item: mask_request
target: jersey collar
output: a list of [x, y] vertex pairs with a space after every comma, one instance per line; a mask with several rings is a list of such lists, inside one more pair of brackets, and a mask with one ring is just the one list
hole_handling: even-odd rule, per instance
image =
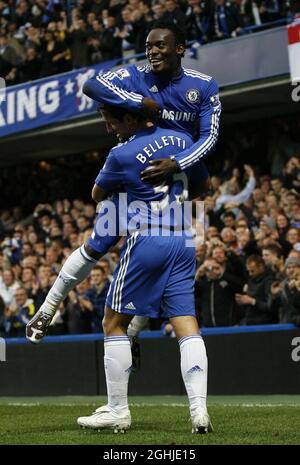
[[167, 84], [171, 82], [175, 82], [179, 80], [183, 77], [184, 73], [184, 71], [182, 67], [181, 66], [179, 74], [175, 77], [173, 77], [170, 81], [170, 79], [163, 76], [160, 76], [152, 71], [152, 75], [154, 79], [154, 81], [157, 81], [162, 84]]

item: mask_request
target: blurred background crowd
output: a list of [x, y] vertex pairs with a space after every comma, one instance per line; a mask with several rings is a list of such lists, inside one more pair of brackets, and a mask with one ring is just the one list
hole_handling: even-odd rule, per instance
[[[196, 254], [197, 266], [195, 291], [197, 316], [202, 327], [288, 323], [300, 324], [300, 120], [272, 120], [262, 125], [239, 125], [227, 135], [225, 127], [216, 153], [207, 159], [213, 188], [202, 197], [205, 208], [205, 238], [196, 237]], [[82, 157], [71, 157], [3, 168], [1, 179], [2, 203], [5, 207], [0, 214], [0, 332], [3, 337], [24, 336], [24, 326], [40, 306], [66, 258], [76, 248], [82, 244], [91, 233], [96, 213], [90, 194], [94, 180], [105, 159], [106, 154], [99, 152], [85, 154], [84, 163]], [[119, 261], [121, 241], [96, 266], [89, 277], [70, 294], [57, 313], [49, 334], [66, 334], [100, 332], [105, 300], [114, 269]], [[150, 321], [150, 329], [159, 329], [163, 326], [165, 333], [172, 333], [172, 328], [163, 319]]]
[[186, 32], [188, 41], [200, 45], [217, 40], [235, 37], [249, 32], [249, 26], [252, 31], [279, 20], [288, 19], [300, 11], [300, 0], [132, 0], [0, 0], [0, 75], [4, 77], [7, 85], [17, 84], [102, 62], [122, 58], [128, 55], [143, 53], [146, 36], [154, 21], [163, 17], [176, 23]]

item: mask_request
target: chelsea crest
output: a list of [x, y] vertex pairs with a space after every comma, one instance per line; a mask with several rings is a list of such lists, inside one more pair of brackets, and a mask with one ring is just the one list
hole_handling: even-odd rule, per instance
[[186, 93], [186, 99], [191, 103], [196, 103], [200, 101], [200, 92], [196, 89], [189, 89]]

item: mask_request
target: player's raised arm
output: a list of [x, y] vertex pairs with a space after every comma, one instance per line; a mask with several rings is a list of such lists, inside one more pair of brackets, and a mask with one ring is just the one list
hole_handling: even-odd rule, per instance
[[121, 106], [134, 111], [140, 110], [142, 104], [143, 96], [133, 91], [135, 80], [133, 70], [127, 69], [126, 68], [99, 75], [86, 81], [83, 87], [83, 93], [94, 100], [98, 101], [98, 102], [116, 106]]
[[131, 111], [144, 111], [146, 115], [153, 116], [157, 116], [160, 109], [159, 105], [152, 99], [144, 96], [134, 90], [139, 89], [138, 80], [135, 67], [131, 66], [132, 67], [125, 68], [99, 75], [88, 80], [83, 87], [83, 93], [94, 100], [108, 105], [121, 106]]
[[221, 103], [219, 99], [219, 90], [216, 82], [212, 79], [203, 97], [199, 111], [200, 137], [189, 149], [175, 155], [174, 158], [177, 164], [182, 171], [193, 165], [202, 158], [207, 156], [214, 148], [218, 139], [219, 131], [221, 108]]

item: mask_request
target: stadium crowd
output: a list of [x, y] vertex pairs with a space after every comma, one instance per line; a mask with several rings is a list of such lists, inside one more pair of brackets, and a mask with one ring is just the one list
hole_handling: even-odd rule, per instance
[[300, 0], [142, 0], [0, 0], [0, 76], [4, 77], [7, 85], [12, 85], [33, 80], [102, 62], [121, 58], [127, 55], [143, 53], [147, 34], [154, 21], [163, 17], [176, 23], [186, 32], [188, 40], [202, 45], [209, 42], [238, 36], [245, 33], [248, 26], [260, 26], [280, 19], [289, 18], [300, 11]]
[[[280, 175], [260, 173], [258, 169], [249, 165], [239, 168], [226, 169], [226, 160], [219, 176], [212, 175], [212, 190], [203, 196], [205, 208], [205, 239], [196, 236], [196, 256], [197, 266], [195, 291], [197, 315], [202, 327], [283, 323], [293, 323], [300, 326], [300, 156], [295, 153], [285, 158]], [[30, 214], [23, 214], [20, 208], [8, 208], [0, 212], [0, 334], [5, 337], [23, 336], [26, 323], [38, 309], [55, 279], [66, 257], [90, 235], [95, 217], [95, 204], [77, 199], [70, 201], [65, 198], [51, 203], [38, 204]], [[119, 261], [122, 239], [94, 268], [89, 278], [76, 287], [61, 306], [52, 323], [50, 334], [68, 334], [98, 332], [102, 330], [101, 324], [106, 296], [113, 272]], [[166, 333], [171, 333], [172, 329], [163, 319], [150, 322], [150, 328], [158, 329], [162, 324]], [[270, 168], [275, 172], [280, 165], [278, 161]]]

